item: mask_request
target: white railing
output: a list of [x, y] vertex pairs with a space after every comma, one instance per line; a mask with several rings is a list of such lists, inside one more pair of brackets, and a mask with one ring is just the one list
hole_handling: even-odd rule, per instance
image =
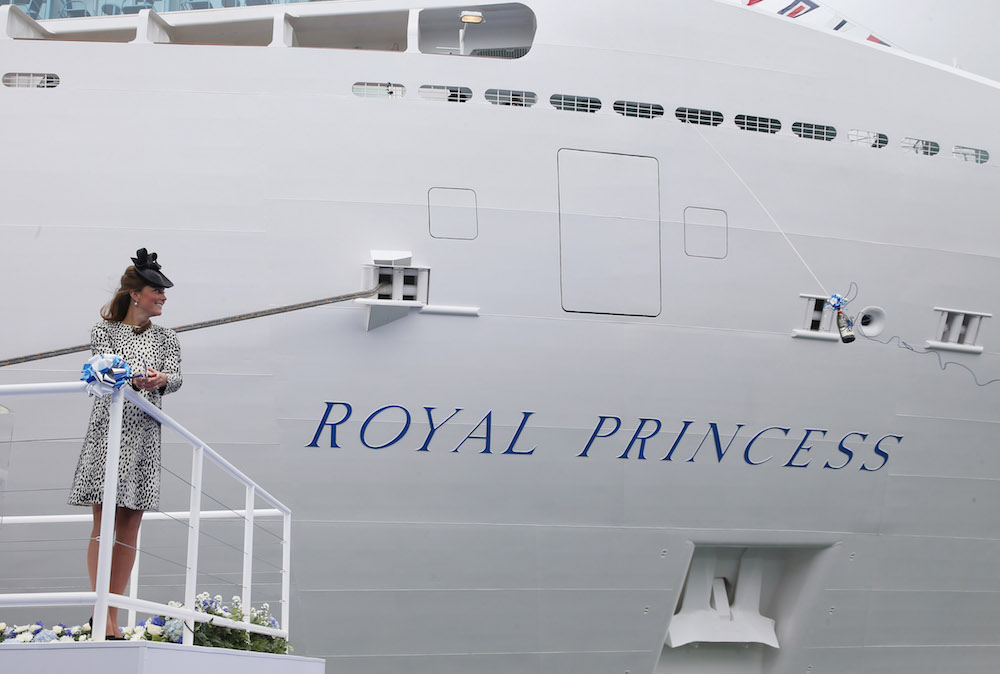
[[[132, 572], [129, 597], [110, 592], [111, 562], [116, 508], [102, 508], [100, 530], [96, 592], [51, 592], [0, 594], [0, 607], [69, 606], [94, 605], [93, 626], [106, 625], [108, 608], [112, 606], [129, 610], [129, 624], [134, 625], [135, 611], [213, 624], [287, 639], [289, 622], [291, 513], [289, 509], [184, 427], [128, 387], [112, 392], [104, 484], [103, 503], [117, 503], [117, 497], [122, 418], [126, 398], [164, 426], [171, 428], [193, 446], [190, 505], [189, 512], [147, 513], [144, 520], [189, 519], [184, 607], [177, 607], [137, 598], [138, 574], [138, 558]], [[241, 622], [193, 610], [195, 605], [200, 526], [201, 519], [245, 518], [243, 553], [242, 604], [246, 614]], [[253, 536], [255, 517], [282, 517], [281, 606], [280, 629], [250, 623]], [[202, 469], [206, 457], [246, 487], [246, 505], [243, 511], [201, 511]], [[81, 381], [67, 383], [0, 385], [0, 396], [83, 393], [87, 385]], [[0, 524], [37, 524], [63, 522], [90, 521], [92, 515], [29, 515], [25, 516], [0, 517]], [[272, 505], [272, 509], [254, 509], [258, 497]], [[187, 645], [193, 644], [193, 632], [185, 629], [182, 642]], [[93, 630], [93, 640], [103, 641], [105, 629]]]

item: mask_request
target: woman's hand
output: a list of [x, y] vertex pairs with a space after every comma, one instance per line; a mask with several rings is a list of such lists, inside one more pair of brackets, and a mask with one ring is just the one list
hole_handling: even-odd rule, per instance
[[143, 377], [138, 377], [132, 380], [134, 385], [137, 390], [153, 391], [166, 386], [168, 380], [167, 375], [147, 366], [147, 376]]

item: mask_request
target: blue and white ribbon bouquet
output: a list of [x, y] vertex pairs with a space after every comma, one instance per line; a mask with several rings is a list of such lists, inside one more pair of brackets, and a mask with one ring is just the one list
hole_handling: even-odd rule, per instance
[[92, 396], [103, 396], [111, 394], [113, 390], [121, 388], [126, 382], [133, 378], [129, 364], [121, 356], [110, 354], [101, 354], [91, 357], [83, 367], [81, 380], [86, 382], [88, 394]]

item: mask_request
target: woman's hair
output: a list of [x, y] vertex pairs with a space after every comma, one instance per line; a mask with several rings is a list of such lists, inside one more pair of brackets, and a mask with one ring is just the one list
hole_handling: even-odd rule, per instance
[[117, 322], [123, 321], [127, 314], [131, 300], [130, 292], [135, 291], [141, 291], [149, 283], [136, 272], [135, 266], [129, 265], [120, 279], [120, 286], [113, 297], [101, 310], [100, 314], [102, 318], [108, 321]]

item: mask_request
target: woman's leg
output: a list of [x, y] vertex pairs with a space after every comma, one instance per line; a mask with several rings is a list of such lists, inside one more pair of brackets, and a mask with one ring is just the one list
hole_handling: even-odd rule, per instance
[[[112, 563], [110, 585], [111, 593], [123, 594], [127, 586], [136, 555], [136, 545], [143, 512], [117, 506], [115, 524], [115, 545], [112, 552]], [[88, 567], [92, 589], [96, 589], [97, 564], [99, 547], [97, 539], [100, 533], [101, 504], [94, 504], [94, 523], [91, 537], [88, 547]], [[109, 607], [105, 635], [120, 636], [117, 625], [118, 613], [117, 607]]]
[[[117, 594], [124, 594], [130, 577], [136, 556], [136, 545], [143, 512], [122, 507], [117, 507], [116, 511], [115, 532], [116, 543], [113, 552], [110, 584], [111, 592]], [[118, 607], [110, 607], [109, 612], [109, 624], [113, 627], [113, 631], [108, 633], [118, 636]]]

